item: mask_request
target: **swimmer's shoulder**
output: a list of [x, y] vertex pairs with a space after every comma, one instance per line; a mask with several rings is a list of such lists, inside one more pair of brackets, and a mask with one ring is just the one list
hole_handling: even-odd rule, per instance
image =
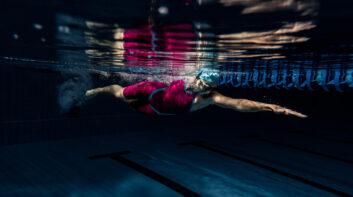
[[210, 91], [202, 93], [198, 93], [195, 97], [193, 101], [192, 106], [190, 110], [191, 111], [195, 111], [199, 109], [203, 108], [211, 104], [213, 104], [213, 98], [217, 93], [216, 91], [210, 90]]

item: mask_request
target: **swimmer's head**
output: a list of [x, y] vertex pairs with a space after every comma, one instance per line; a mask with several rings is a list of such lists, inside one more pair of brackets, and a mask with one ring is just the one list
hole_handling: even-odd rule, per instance
[[207, 92], [211, 90], [213, 88], [217, 87], [219, 79], [219, 71], [207, 68], [204, 68], [197, 72], [197, 74], [195, 78], [189, 85], [193, 92], [197, 93], [200, 92]]

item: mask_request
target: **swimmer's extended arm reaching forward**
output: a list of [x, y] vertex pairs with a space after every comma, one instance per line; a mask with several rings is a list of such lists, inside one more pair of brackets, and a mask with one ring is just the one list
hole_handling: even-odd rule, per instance
[[271, 111], [277, 114], [290, 115], [296, 116], [302, 118], [306, 118], [307, 116], [298, 112], [273, 104], [261, 103], [262, 102], [253, 101], [246, 99], [238, 99], [227, 97], [215, 91], [211, 91], [210, 93], [206, 95], [201, 95], [203, 94], [198, 95], [193, 104], [191, 111], [194, 111], [208, 106], [209, 105], [213, 104], [223, 108], [227, 108], [235, 110], [241, 112], [252, 112], [267, 111]]

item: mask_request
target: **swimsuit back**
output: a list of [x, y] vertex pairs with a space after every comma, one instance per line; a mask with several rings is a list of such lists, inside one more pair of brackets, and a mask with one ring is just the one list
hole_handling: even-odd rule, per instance
[[182, 80], [176, 80], [171, 83], [169, 87], [165, 88], [158, 89], [152, 92], [150, 96], [149, 101], [151, 107], [157, 114], [162, 115], [171, 115], [179, 113], [191, 111], [190, 110], [193, 102], [196, 96], [196, 94], [192, 92], [187, 92], [185, 81], [181, 79]]

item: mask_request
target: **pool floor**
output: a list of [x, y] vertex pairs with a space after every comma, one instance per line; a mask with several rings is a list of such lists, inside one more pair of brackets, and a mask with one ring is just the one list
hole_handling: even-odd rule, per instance
[[[305, 138], [295, 133], [291, 137], [299, 139], [295, 145], [282, 139], [279, 143], [278, 138], [266, 139], [259, 136], [247, 136], [228, 138], [201, 139], [199, 140], [182, 138], [165, 134], [155, 133], [129, 132], [118, 134], [63, 140], [41, 142], [1, 147], [0, 152], [0, 168], [2, 172], [0, 179], [0, 196], [130, 196], [280, 196], [332, 196], [349, 195], [353, 193], [352, 176], [344, 176], [353, 173], [353, 156], [344, 156], [344, 151], [348, 147], [342, 147], [342, 153], [337, 146], [335, 154], [319, 148], [321, 143], [326, 143], [324, 147], [329, 147], [325, 140], [316, 139], [317, 147], [305, 145]], [[311, 143], [316, 140], [308, 139]]]

